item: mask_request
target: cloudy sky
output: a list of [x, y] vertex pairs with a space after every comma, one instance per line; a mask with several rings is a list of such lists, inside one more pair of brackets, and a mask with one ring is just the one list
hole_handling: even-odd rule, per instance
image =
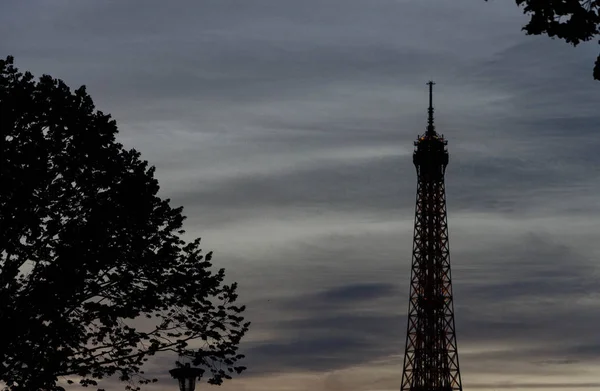
[[[215, 263], [228, 269], [228, 279], [238, 281], [253, 326], [243, 347], [249, 371], [220, 388], [226, 391], [364, 391], [397, 390], [400, 386], [404, 348], [416, 181], [411, 155], [413, 139], [426, 128], [427, 80], [435, 79], [436, 128], [448, 138], [451, 157], [446, 177], [457, 330], [463, 386], [467, 390], [600, 389], [600, 268], [598, 238], [600, 223], [600, 134], [600, 83], [592, 81], [592, 67], [599, 46], [583, 45], [574, 49], [559, 41], [526, 36], [519, 30], [527, 20], [512, 1], [355, 0], [37, 1], [0, 1], [0, 56], [14, 55], [19, 69], [56, 76], [75, 88], [84, 83], [101, 111], [112, 113], [120, 127], [120, 141], [156, 166], [163, 196], [184, 207], [189, 237], [202, 236], [206, 249], [215, 250]], [[175, 383], [165, 376], [175, 357], [162, 357], [148, 370], [164, 379], [150, 391], [176, 390]], [[109, 381], [108, 390], [123, 389]]]

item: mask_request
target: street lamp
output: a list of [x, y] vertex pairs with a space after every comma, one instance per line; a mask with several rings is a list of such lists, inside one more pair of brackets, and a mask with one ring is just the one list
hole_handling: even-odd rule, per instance
[[175, 368], [169, 371], [172, 377], [178, 380], [179, 384], [180, 391], [194, 391], [195, 387], [196, 379], [200, 379], [204, 371], [202, 369], [190, 367], [190, 363], [187, 363], [182, 367]]

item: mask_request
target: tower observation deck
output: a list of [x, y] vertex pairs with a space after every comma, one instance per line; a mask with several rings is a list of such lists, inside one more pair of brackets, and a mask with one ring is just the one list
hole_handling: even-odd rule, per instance
[[408, 318], [408, 322], [401, 391], [462, 391], [462, 386], [459, 366], [455, 328], [449, 250], [444, 176], [449, 160], [447, 142], [444, 137], [435, 131], [433, 112], [433, 82], [429, 81], [429, 94], [428, 122], [426, 132], [414, 142], [413, 162], [417, 172], [417, 190]]

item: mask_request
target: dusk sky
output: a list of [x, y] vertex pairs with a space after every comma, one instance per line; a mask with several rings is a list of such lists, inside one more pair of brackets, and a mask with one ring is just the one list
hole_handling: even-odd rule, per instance
[[[242, 346], [248, 371], [219, 388], [224, 391], [392, 391], [400, 388], [405, 341], [416, 183], [416, 173], [412, 162], [413, 140], [426, 129], [427, 81], [433, 78], [436, 129], [449, 140], [450, 161], [446, 174], [448, 210], [457, 335], [464, 390], [600, 390], [600, 83], [592, 79], [592, 67], [599, 48], [595, 42], [573, 48], [560, 41], [526, 36], [520, 29], [528, 20], [511, 0], [477, 1], [389, 0], [224, 0], [164, 1], [1, 0], [0, 5], [0, 56], [14, 55], [17, 68], [62, 79], [73, 88], [85, 84], [98, 109], [114, 116], [120, 129], [119, 141], [156, 167], [162, 196], [185, 208], [187, 238], [202, 237], [205, 249], [215, 251], [214, 265], [227, 268], [228, 281], [236, 281], [252, 327]], [[177, 357], [166, 355], [153, 360], [147, 371], [162, 380], [149, 391], [177, 390], [167, 373]], [[116, 381], [104, 382], [106, 390], [124, 389]]]

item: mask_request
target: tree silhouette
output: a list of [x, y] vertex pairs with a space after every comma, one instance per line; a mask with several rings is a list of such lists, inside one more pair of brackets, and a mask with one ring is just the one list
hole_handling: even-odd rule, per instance
[[[589, 41], [600, 35], [600, 0], [516, 0], [518, 7], [523, 6], [523, 13], [530, 15], [530, 21], [523, 28], [527, 35], [546, 35], [552, 38], [558, 38], [575, 46], [582, 42]], [[600, 80], [600, 54], [596, 60], [593, 72], [594, 80]]]
[[[6, 390], [64, 390], [59, 384], [78, 382], [84, 386], [97, 385], [97, 380], [115, 375], [131, 389], [155, 380], [144, 377], [143, 365], [154, 353], [170, 350], [193, 358], [193, 363], [210, 373], [209, 383], [218, 384], [246, 368], [236, 365], [243, 356], [238, 353], [238, 344], [250, 325], [240, 316], [245, 307], [236, 305], [236, 284], [224, 285], [224, 270], [211, 271], [211, 253], [202, 255], [199, 239], [187, 244], [181, 239], [182, 209], [169, 207], [169, 200], [157, 197], [159, 186], [152, 167], [134, 150], [127, 150], [115, 140], [117, 126], [110, 116], [96, 110], [84, 86], [73, 92], [60, 80], [44, 75], [37, 82], [29, 72], [22, 73], [14, 66], [12, 56], [0, 61], [1, 148], [0, 153], [0, 379]], [[191, 348], [191, 341], [202, 344], [201, 349]]]

